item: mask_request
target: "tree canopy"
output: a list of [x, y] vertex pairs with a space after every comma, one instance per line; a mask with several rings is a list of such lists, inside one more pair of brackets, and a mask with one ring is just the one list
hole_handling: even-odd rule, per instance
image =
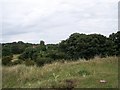
[[[112, 56], [114, 55], [119, 56], [120, 54], [120, 31], [116, 32], [118, 33], [113, 33], [108, 36], [110, 37], [103, 36], [105, 35], [97, 34], [87, 34], [89, 35], [84, 34], [76, 33], [71, 34], [66, 40], [62, 40], [60, 43], [56, 44], [46, 44], [45, 46], [45, 42], [43, 40], [38, 44], [25, 43], [21, 41], [10, 43], [3, 43], [2, 46], [2, 53], [3, 59], [9, 58], [9, 55], [11, 60], [12, 55], [15, 54], [20, 54], [19, 59], [25, 61], [29, 61], [27, 60], [33, 61], [37, 63], [39, 64], [37, 65], [43, 65], [41, 64], [49, 63], [56, 60], [76, 60], [80, 58], [84, 58], [84, 59], [88, 60], [95, 57], [96, 56], [104, 57], [108, 56]], [[6, 65], [6, 60], [4, 65]], [[9, 61], [10, 64], [10, 60]]]

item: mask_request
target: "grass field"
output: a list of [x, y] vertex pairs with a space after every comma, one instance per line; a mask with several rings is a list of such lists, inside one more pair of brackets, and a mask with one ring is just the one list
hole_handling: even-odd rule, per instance
[[[45, 88], [114, 88], [118, 87], [118, 59], [117, 57], [113, 57], [101, 58], [96, 57], [95, 59], [87, 61], [83, 60], [74, 61], [70, 62], [54, 62], [51, 64], [47, 64], [42, 67], [31, 66], [19, 65], [8, 67], [2, 67], [2, 87], [5, 88]], [[106, 80], [106, 83], [100, 83], [100, 80]]]

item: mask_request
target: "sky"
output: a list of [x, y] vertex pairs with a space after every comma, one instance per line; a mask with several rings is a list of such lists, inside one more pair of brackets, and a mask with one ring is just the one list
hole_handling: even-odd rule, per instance
[[2, 39], [0, 39], [0, 42], [9, 42], [20, 41], [34, 43], [38, 43], [41, 41], [39, 40], [44, 40], [46, 44], [54, 43], [58, 43], [62, 40], [64, 40], [68, 38], [72, 33], [82, 33], [89, 34], [94, 33], [101, 34], [107, 36], [113, 32], [117, 32], [118, 28], [118, 1], [120, 0], [3, 0], [1, 1], [0, 1], [2, 9], [0, 9], [0, 12], [2, 12], [1, 16], [0, 14], [0, 19], [2, 30], [0, 34], [1, 36], [2, 34]]

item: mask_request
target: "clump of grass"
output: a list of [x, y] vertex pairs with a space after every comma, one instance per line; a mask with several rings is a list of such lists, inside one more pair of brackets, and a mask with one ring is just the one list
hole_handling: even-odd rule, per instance
[[58, 80], [56, 79], [60, 76], [55, 74], [55, 73], [53, 73], [53, 77], [56, 82]]
[[86, 70], [81, 70], [78, 72], [81, 76], [85, 77], [87, 75], [91, 75], [89, 74], [91, 73]]

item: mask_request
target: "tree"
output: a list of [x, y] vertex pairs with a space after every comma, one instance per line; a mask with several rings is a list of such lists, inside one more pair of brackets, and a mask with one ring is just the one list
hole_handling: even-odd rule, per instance
[[113, 41], [114, 42], [114, 46], [116, 50], [115, 53], [115, 54], [119, 56], [120, 54], [120, 31], [116, 32], [118, 33], [113, 33], [109, 35], [109, 39]]
[[5, 44], [6, 45], [2, 46], [2, 56], [8, 56], [12, 55], [11, 47]]
[[40, 45], [45, 45], [45, 43], [42, 39], [40, 42]]
[[109, 55], [113, 55], [114, 49], [114, 47], [112, 46], [114, 43], [106, 37], [100, 34], [92, 34], [88, 35], [76, 33], [75, 33], [71, 35], [70, 36], [67, 40], [63, 40], [59, 45], [59, 46], [61, 50], [62, 51], [67, 54], [68, 58], [70, 59], [74, 59], [74, 60], [76, 59], [83, 58], [87, 59], [94, 58], [94, 56], [99, 55], [102, 57]]
[[40, 41], [40, 42], [39, 50], [42, 51], [40, 50], [45, 51], [46, 51], [46, 46], [44, 41]]
[[33, 57], [36, 52], [37, 52], [36, 49], [29, 47], [27, 48], [26, 48], [24, 52], [19, 56], [19, 59], [27, 60], [25, 59], [34, 60], [32, 59], [36, 57]]

